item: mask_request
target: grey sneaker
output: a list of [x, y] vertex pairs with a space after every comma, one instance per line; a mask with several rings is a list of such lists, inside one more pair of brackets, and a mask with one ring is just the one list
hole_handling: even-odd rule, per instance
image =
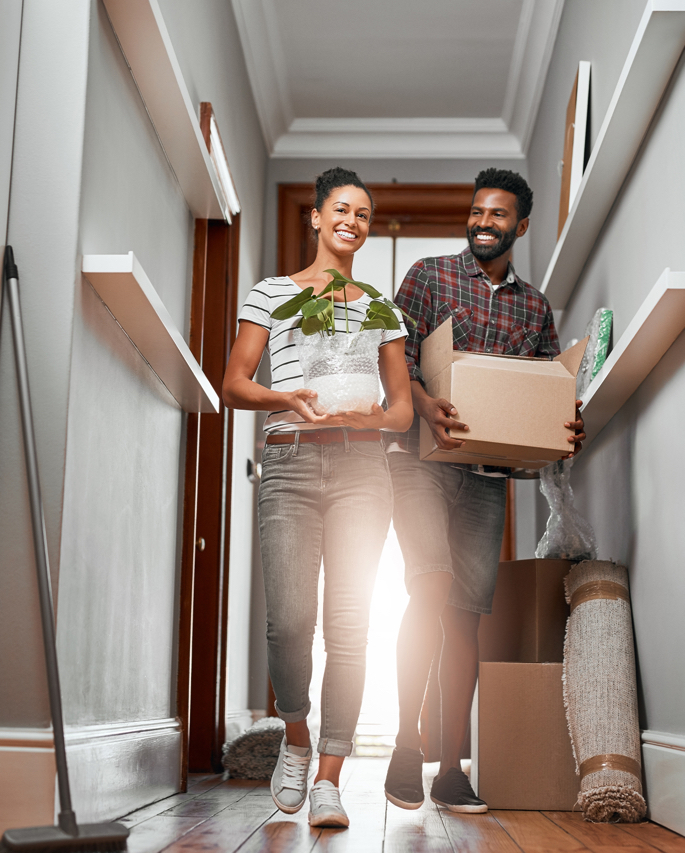
[[284, 735], [280, 748], [278, 760], [272, 776], [270, 785], [272, 797], [278, 808], [285, 813], [293, 814], [299, 811], [305, 802], [307, 791], [307, 778], [312, 755], [312, 749], [288, 745]]
[[349, 819], [341, 803], [339, 789], [327, 780], [321, 780], [312, 787], [309, 796], [310, 801], [309, 824], [314, 827], [349, 827]]

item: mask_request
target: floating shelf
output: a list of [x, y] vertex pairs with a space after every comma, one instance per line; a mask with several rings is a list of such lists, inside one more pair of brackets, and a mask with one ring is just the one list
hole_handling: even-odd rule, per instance
[[634, 160], [685, 44], [685, 0], [649, 0], [629, 52], [587, 165], [576, 197], [552, 256], [540, 289], [546, 295], [554, 309], [564, 310], [601, 229]]
[[82, 272], [101, 298], [138, 350], [183, 409], [188, 412], [219, 413], [219, 398], [189, 348], [133, 252], [126, 255], [87, 255], [83, 257]]
[[685, 272], [672, 272], [667, 268], [663, 272], [586, 392], [582, 411], [588, 443], [594, 439], [604, 427], [628, 400], [664, 355], [685, 327]]
[[120, 45], [165, 153], [175, 173], [187, 203], [195, 218], [225, 219], [230, 222], [230, 218], [216, 172], [209, 155], [192, 102], [177, 59], [157, 0], [102, 0]]

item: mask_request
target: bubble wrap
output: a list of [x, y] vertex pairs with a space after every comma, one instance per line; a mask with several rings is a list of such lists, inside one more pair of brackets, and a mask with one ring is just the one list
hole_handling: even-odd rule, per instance
[[304, 386], [317, 392], [318, 396], [313, 406], [317, 414], [336, 414], [347, 411], [370, 414], [373, 404], [380, 402], [380, 380], [378, 366], [378, 353], [382, 335], [382, 330], [368, 330], [351, 334], [339, 332], [331, 336], [312, 335], [306, 337], [299, 329], [293, 334], [304, 378]]
[[575, 509], [573, 493], [570, 483], [570, 474], [573, 460], [558, 460], [540, 471], [540, 490], [546, 498], [550, 508], [550, 514], [545, 532], [536, 549], [535, 556], [539, 559], [592, 560], [598, 555], [595, 534], [589, 522]]

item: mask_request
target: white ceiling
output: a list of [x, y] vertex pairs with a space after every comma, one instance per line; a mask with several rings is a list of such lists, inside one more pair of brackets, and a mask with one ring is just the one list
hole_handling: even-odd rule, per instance
[[538, 107], [564, 0], [345, 0], [344, 4], [317, 0], [232, 0], [254, 95], [269, 153], [274, 157], [345, 156], [378, 157], [524, 157]]

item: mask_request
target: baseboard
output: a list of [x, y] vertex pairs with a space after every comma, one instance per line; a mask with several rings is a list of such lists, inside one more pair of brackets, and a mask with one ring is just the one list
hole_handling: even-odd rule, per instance
[[[90, 822], [113, 819], [180, 790], [180, 767], [181, 733], [179, 720], [165, 719], [67, 728], [65, 735], [72, 800], [79, 822]], [[0, 831], [12, 827], [50, 825], [54, 823], [56, 807], [56, 789], [54, 751], [51, 729], [0, 729]]]
[[648, 806], [649, 819], [685, 836], [685, 736], [644, 730], [641, 737], [642, 741], [643, 764], [645, 779], [645, 793]]
[[0, 729], [0, 834], [9, 828], [49, 825], [54, 824], [55, 796], [55, 768], [52, 732], [46, 729]]
[[157, 720], [68, 728], [66, 732], [67, 752], [74, 804], [79, 820], [85, 822], [108, 820], [122, 816], [138, 808], [180, 791], [181, 726], [179, 721], [173, 718]]
[[254, 720], [252, 711], [248, 709], [242, 709], [240, 710], [230, 710], [225, 712], [225, 734], [226, 742], [229, 742], [241, 734], [252, 725]]

